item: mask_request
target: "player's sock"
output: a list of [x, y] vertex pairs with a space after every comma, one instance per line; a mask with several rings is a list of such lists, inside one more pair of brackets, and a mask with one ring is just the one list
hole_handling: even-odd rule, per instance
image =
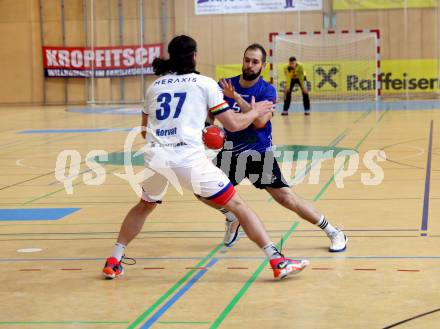
[[334, 233], [338, 231], [338, 229], [331, 225], [326, 218], [322, 215], [319, 221], [316, 225], [322, 229], [323, 230], [324, 230], [327, 235]]
[[224, 214], [229, 222], [232, 222], [237, 220], [237, 216], [236, 218], [235, 214], [228, 210], [224, 208], [220, 208], [219, 210]]
[[122, 261], [121, 260], [125, 252], [125, 248], [126, 246], [120, 243], [116, 243], [113, 250], [112, 257], [115, 257], [118, 261]]
[[282, 258], [283, 256], [278, 250], [276, 246], [275, 246], [273, 242], [271, 242], [262, 248], [266, 255], [269, 259], [275, 259]]

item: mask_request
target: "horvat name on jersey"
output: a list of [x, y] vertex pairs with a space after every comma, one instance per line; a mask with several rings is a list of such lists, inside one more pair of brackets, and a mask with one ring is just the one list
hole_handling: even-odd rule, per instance
[[177, 132], [177, 127], [173, 127], [175, 128], [165, 129], [156, 129], [156, 135], [159, 136], [166, 136], [175, 135]]

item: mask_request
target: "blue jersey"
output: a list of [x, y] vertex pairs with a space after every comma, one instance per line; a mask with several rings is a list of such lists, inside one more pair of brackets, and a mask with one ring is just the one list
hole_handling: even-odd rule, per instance
[[[272, 147], [272, 128], [271, 123], [269, 120], [263, 128], [257, 128], [252, 124], [243, 130], [236, 132], [231, 132], [225, 129], [227, 137], [227, 141], [231, 141], [233, 144], [233, 149], [227, 148], [233, 152], [233, 154], [242, 152], [246, 150], [255, 150], [261, 153], [264, 153]], [[251, 88], [242, 88], [239, 83], [240, 76], [236, 76], [229, 79], [236, 92], [241, 95], [241, 97], [249, 103], [251, 103], [251, 97], [254, 96], [256, 102], [267, 100], [276, 103], [276, 93], [275, 88], [260, 77], [258, 81]], [[235, 100], [227, 97], [224, 97], [233, 111], [240, 112], [240, 109]]]

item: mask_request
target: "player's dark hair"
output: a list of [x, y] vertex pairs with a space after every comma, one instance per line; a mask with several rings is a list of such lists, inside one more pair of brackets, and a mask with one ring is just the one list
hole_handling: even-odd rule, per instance
[[296, 57], [292, 56], [289, 58], [289, 62], [296, 61]]
[[188, 36], [184, 35], [180, 35], [173, 38], [168, 46], [169, 59], [156, 58], [152, 64], [154, 73], [157, 75], [161, 75], [173, 72], [179, 75], [191, 73], [195, 73], [200, 74], [195, 69], [196, 64], [194, 59], [194, 55], [197, 51], [197, 44], [195, 40]]
[[257, 49], [261, 51], [262, 55], [262, 62], [265, 63], [266, 61], [267, 54], [265, 48], [261, 45], [257, 43], [252, 43], [254, 44], [249, 45], [246, 49], [244, 53], [245, 53], [249, 50], [257, 50]]

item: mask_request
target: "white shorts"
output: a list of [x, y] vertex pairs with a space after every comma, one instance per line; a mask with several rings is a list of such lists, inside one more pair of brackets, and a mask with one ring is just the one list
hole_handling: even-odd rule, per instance
[[195, 194], [205, 198], [215, 203], [223, 206], [232, 198], [235, 193], [235, 189], [223, 171], [215, 166], [211, 161], [206, 158], [202, 158], [190, 167], [172, 167], [168, 168], [148, 167], [149, 169], [154, 171], [154, 174], [142, 183], [142, 199], [148, 202], [160, 202], [166, 193], [167, 189], [170, 184], [180, 193], [183, 194], [183, 189], [190, 190]]

